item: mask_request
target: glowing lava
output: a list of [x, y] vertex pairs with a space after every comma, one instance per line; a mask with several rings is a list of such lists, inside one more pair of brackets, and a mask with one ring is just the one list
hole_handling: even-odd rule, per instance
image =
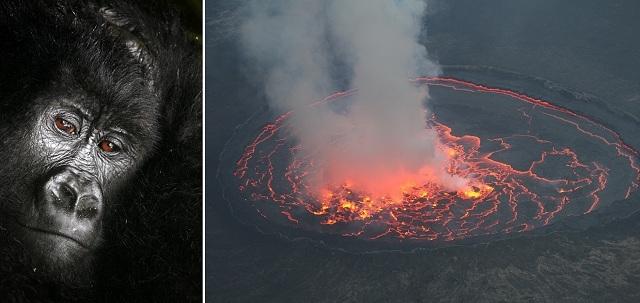
[[[636, 162], [638, 152], [623, 142], [617, 133], [585, 116], [549, 102], [509, 90], [489, 87], [451, 78], [432, 77], [412, 80], [417, 84], [457, 92], [475, 100], [481, 96], [493, 103], [489, 105], [514, 112], [504, 116], [505, 121], [495, 121], [501, 117], [480, 117], [480, 113], [468, 112], [464, 122], [475, 126], [463, 127], [453, 118], [443, 119], [438, 112], [427, 122], [438, 134], [443, 145], [438, 148], [448, 157], [447, 172], [470, 181], [468, 186], [456, 192], [448, 191], [433, 182], [409, 183], [401, 189], [402, 196], [393, 198], [373, 197], [367, 192], [358, 192], [346, 179], [342, 185], [316, 190], [308, 181], [307, 176], [324, 168], [314, 163], [314, 154], [303, 154], [286, 126], [288, 120], [295, 112], [285, 113], [263, 127], [257, 136], [245, 148], [233, 171], [240, 191], [247, 200], [238, 203], [248, 203], [264, 218], [277, 224], [311, 231], [370, 239], [457, 240], [481, 235], [502, 234], [529, 230], [549, 224], [561, 218], [589, 213], [613, 201], [627, 198], [637, 189], [640, 169]], [[331, 103], [345, 100], [358, 91], [352, 90], [335, 94], [317, 102], [311, 106], [327, 106]], [[456, 109], [471, 105], [461, 101], [457, 104], [442, 105]]]

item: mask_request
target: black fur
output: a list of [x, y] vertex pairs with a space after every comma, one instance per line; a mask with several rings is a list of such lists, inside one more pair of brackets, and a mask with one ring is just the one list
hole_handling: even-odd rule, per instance
[[[180, 24], [177, 13], [166, 3], [151, 2], [135, 5], [118, 1], [86, 1], [59, 0], [55, 1], [3, 1], [0, 5], [0, 155], [0, 295], [0, 301], [105, 301], [112, 302], [133, 301], [199, 301], [201, 292], [201, 85], [201, 60], [200, 43], [189, 38]], [[80, 90], [90, 92], [100, 113], [128, 129], [137, 139], [132, 148], [142, 156], [135, 162], [135, 171], [125, 184], [112, 193], [104, 223], [101, 245], [90, 259], [70, 270], [34, 266], [32, 254], [14, 234], [4, 215], [11, 215], [19, 202], [11, 198], [16, 188], [29, 188], [23, 181], [38, 173], [43, 163], [35, 163], [17, 151], [30, 134], [22, 128], [36, 119], [37, 108], [33, 101], [42, 91], [61, 86], [70, 91]]]

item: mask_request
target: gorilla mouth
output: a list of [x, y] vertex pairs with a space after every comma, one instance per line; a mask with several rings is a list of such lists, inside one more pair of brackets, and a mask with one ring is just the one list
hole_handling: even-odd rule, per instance
[[64, 238], [73, 242], [78, 246], [82, 248], [87, 250], [91, 250], [91, 246], [71, 236], [58, 231], [50, 230], [32, 226], [24, 224], [16, 220], [18, 224], [19, 225], [26, 229], [31, 231], [32, 232], [45, 234], [51, 236]]

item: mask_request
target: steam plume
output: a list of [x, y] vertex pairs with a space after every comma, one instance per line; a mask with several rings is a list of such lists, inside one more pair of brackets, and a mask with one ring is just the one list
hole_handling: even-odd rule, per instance
[[[281, 111], [298, 110], [291, 127], [307, 153], [312, 153], [315, 161], [324, 167], [322, 173], [312, 177], [312, 183], [319, 188], [348, 183], [375, 196], [398, 197], [402, 187], [427, 181], [436, 182], [453, 191], [464, 185], [464, 181], [445, 172], [446, 155], [438, 148], [438, 138], [434, 131], [425, 128], [426, 109], [423, 104], [428, 95], [425, 87], [415, 87], [407, 79], [418, 75], [436, 75], [440, 72], [437, 65], [428, 60], [425, 47], [417, 42], [426, 6], [424, 1], [416, 0], [284, 1], [256, 1], [249, 4], [247, 18], [241, 29], [241, 42], [252, 65], [260, 70], [258, 74], [265, 75], [265, 89], [272, 106]], [[306, 105], [333, 92], [349, 87], [359, 89], [347, 111], [336, 111], [329, 108], [305, 110]], [[337, 137], [341, 144], [334, 144]]]

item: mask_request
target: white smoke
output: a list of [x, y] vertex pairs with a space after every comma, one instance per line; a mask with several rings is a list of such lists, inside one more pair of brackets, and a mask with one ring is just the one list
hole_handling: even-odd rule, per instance
[[[421, 32], [426, 3], [419, 0], [337, 0], [321, 1], [307, 0], [283, 1], [254, 1], [249, 5], [248, 16], [241, 29], [241, 42], [251, 65], [265, 78], [265, 89], [272, 106], [281, 111], [298, 110], [291, 127], [305, 150], [314, 154], [314, 161], [324, 166], [323, 174], [313, 176], [316, 186], [336, 185], [347, 181], [362, 190], [378, 195], [394, 196], [400, 187], [414, 181], [420, 183], [425, 178], [439, 183], [451, 190], [463, 185], [464, 181], [445, 173], [444, 153], [438, 149], [438, 138], [434, 131], [426, 129], [424, 102], [428, 95], [425, 87], [416, 87], [407, 80], [411, 77], [421, 75], [436, 75], [440, 72], [438, 66], [428, 59], [426, 48], [417, 41]], [[303, 110], [304, 106], [344, 87], [345, 83], [359, 90], [347, 113], [326, 109]], [[340, 144], [332, 144], [337, 135], [341, 137]]]

